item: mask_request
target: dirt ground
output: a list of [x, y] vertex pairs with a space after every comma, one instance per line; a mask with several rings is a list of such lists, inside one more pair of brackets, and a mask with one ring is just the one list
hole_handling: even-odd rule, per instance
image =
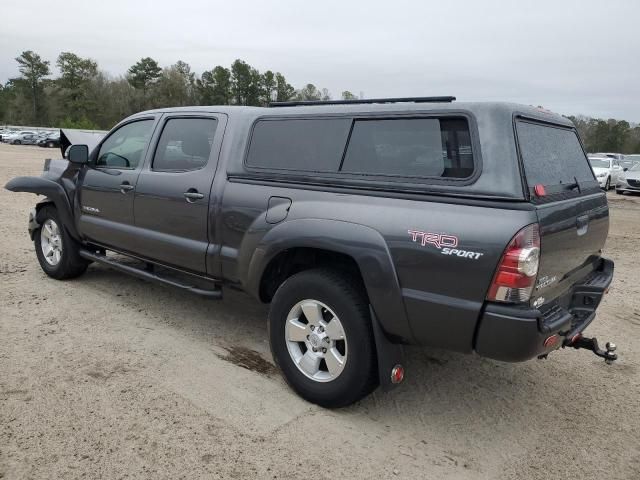
[[[273, 366], [266, 338], [266, 307], [239, 293], [225, 292], [225, 301], [215, 302], [154, 285], [93, 264], [81, 279], [61, 282], [47, 278], [40, 269], [26, 231], [28, 212], [37, 198], [33, 194], [0, 192], [0, 479], [53, 478], [264, 478], [553, 479], [581, 478], [640, 479], [640, 197], [610, 195], [611, 229], [605, 252], [616, 261], [615, 281], [588, 333], [617, 342], [621, 360], [612, 367], [588, 352], [561, 350], [544, 361], [510, 364], [430, 349], [408, 348], [406, 383], [389, 394], [379, 391], [352, 407], [331, 412], [307, 403], [290, 391]], [[17, 175], [39, 175], [44, 158], [60, 153], [35, 147], [0, 145], [0, 185]]]

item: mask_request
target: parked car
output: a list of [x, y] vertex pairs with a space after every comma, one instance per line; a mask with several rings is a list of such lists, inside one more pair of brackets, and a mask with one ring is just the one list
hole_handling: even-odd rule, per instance
[[0, 142], [3, 142], [3, 137], [14, 134], [15, 132], [15, 130], [7, 129], [0, 129]]
[[592, 155], [594, 156], [601, 157], [607, 157], [615, 159], [621, 161], [619, 160], [624, 160], [625, 156], [625, 155], [618, 153], [596, 153]]
[[630, 169], [626, 169], [616, 184], [615, 188], [617, 194], [622, 194], [626, 192], [640, 193], [640, 162], [636, 162]]
[[547, 356], [560, 347], [586, 348], [609, 362], [617, 359], [614, 344], [602, 350], [595, 339], [583, 336], [613, 278], [613, 262], [601, 256], [610, 224], [607, 200], [594, 176], [573, 124], [562, 116], [528, 106], [490, 103], [454, 103], [452, 97], [326, 102], [287, 102], [272, 108], [240, 107], [182, 107], [143, 112], [125, 119], [110, 131], [90, 154], [87, 145], [70, 145], [66, 160], [46, 161], [42, 177], [17, 177], [5, 188], [45, 195], [30, 214], [29, 230], [41, 269], [54, 280], [81, 276], [92, 262], [218, 300], [226, 286], [242, 290], [270, 306], [268, 336], [273, 356], [288, 383], [305, 399], [330, 408], [354, 403], [380, 384], [387, 389], [405, 377], [401, 344], [427, 345], [512, 362]]
[[52, 148], [59, 148], [60, 146], [60, 138], [59, 134], [55, 135], [46, 137], [43, 138], [38, 141], [37, 145], [41, 147]]
[[623, 169], [620, 164], [620, 161], [611, 157], [607, 157], [589, 156], [589, 161], [592, 169], [601, 188], [608, 190], [613, 186], [615, 186], [620, 176], [623, 172]]
[[22, 133], [17, 135], [10, 138], [9, 143], [15, 145], [36, 145], [39, 141], [41, 137], [36, 133]]
[[17, 131], [4, 135], [3, 136], [2, 141], [6, 143], [15, 144], [22, 144], [22, 137], [27, 135], [31, 135], [36, 136], [36, 131], [20, 130], [22, 131]]
[[630, 155], [625, 155], [625, 159], [620, 161], [620, 165], [625, 169], [631, 169], [635, 164], [640, 163], [640, 154], [628, 154]]

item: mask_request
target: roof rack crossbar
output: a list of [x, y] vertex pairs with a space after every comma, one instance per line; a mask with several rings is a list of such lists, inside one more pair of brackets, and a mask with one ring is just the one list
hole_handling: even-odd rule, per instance
[[431, 97], [408, 97], [388, 98], [366, 99], [335, 100], [321, 101], [295, 101], [273, 102], [269, 103], [269, 107], [311, 106], [314, 105], [340, 105], [363, 104], [375, 104], [398, 103], [405, 103], [409, 102], [416, 103], [449, 103], [455, 101], [457, 97], [451, 96], [433, 96]]

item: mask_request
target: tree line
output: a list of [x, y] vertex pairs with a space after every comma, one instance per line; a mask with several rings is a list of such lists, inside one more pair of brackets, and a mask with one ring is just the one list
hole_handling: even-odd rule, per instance
[[[266, 106], [272, 101], [305, 100], [330, 100], [330, 91], [310, 83], [299, 89], [294, 88], [282, 73], [269, 70], [262, 72], [240, 59], [234, 61], [229, 67], [217, 66], [198, 75], [183, 60], [164, 68], [150, 57], [143, 58], [130, 67], [124, 75], [112, 76], [100, 70], [96, 61], [68, 52], [61, 52], [55, 63], [60, 75], [52, 79], [51, 63], [29, 49], [16, 58], [20, 75], [0, 85], [0, 123], [22, 125], [93, 129], [109, 129], [120, 120], [136, 112], [153, 108], [194, 105], [239, 105]], [[603, 152], [640, 153], [640, 127], [624, 120], [598, 119], [582, 116], [569, 116], [577, 128], [589, 152]], [[340, 96], [344, 99], [357, 99], [353, 93], [345, 90]]]
[[[182, 60], [163, 68], [151, 57], [143, 58], [129, 68], [126, 74], [114, 77], [100, 70], [96, 61], [89, 58], [83, 58], [72, 52], [61, 52], [54, 63], [60, 74], [52, 79], [51, 63], [29, 49], [16, 58], [20, 75], [0, 85], [0, 123], [22, 125], [93, 129], [108, 129], [123, 118], [136, 112], [154, 108], [194, 105], [240, 105], [265, 106], [274, 101], [305, 100], [330, 100], [331, 96], [328, 90], [310, 83], [299, 89], [294, 88], [282, 73], [269, 70], [262, 72], [240, 59], [234, 61], [229, 67], [217, 66], [199, 75], [192, 71], [191, 66]], [[345, 90], [340, 97], [354, 100], [355, 95]]]
[[631, 126], [629, 122], [623, 120], [607, 119], [609, 120], [598, 119], [582, 116], [569, 116], [568, 118], [574, 123], [583, 141], [588, 152], [609, 152], [630, 154], [631, 153], [640, 154], [640, 125]]

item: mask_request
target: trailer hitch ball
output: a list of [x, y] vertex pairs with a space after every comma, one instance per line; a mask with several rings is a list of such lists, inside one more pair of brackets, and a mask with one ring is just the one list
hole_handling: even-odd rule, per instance
[[616, 344], [611, 342], [607, 342], [606, 345], [606, 352], [607, 356], [605, 358], [605, 362], [608, 364], [612, 364], [616, 359], [617, 361], [617, 354], [613, 353], [615, 352], [617, 348]]
[[618, 359], [618, 355], [615, 353], [617, 346], [611, 342], [606, 343], [604, 350], [599, 347], [597, 339], [595, 337], [591, 338], [585, 337], [579, 334], [573, 336], [567, 346], [570, 346], [576, 349], [586, 349], [591, 351], [596, 355], [604, 359], [607, 364], [611, 364]]

